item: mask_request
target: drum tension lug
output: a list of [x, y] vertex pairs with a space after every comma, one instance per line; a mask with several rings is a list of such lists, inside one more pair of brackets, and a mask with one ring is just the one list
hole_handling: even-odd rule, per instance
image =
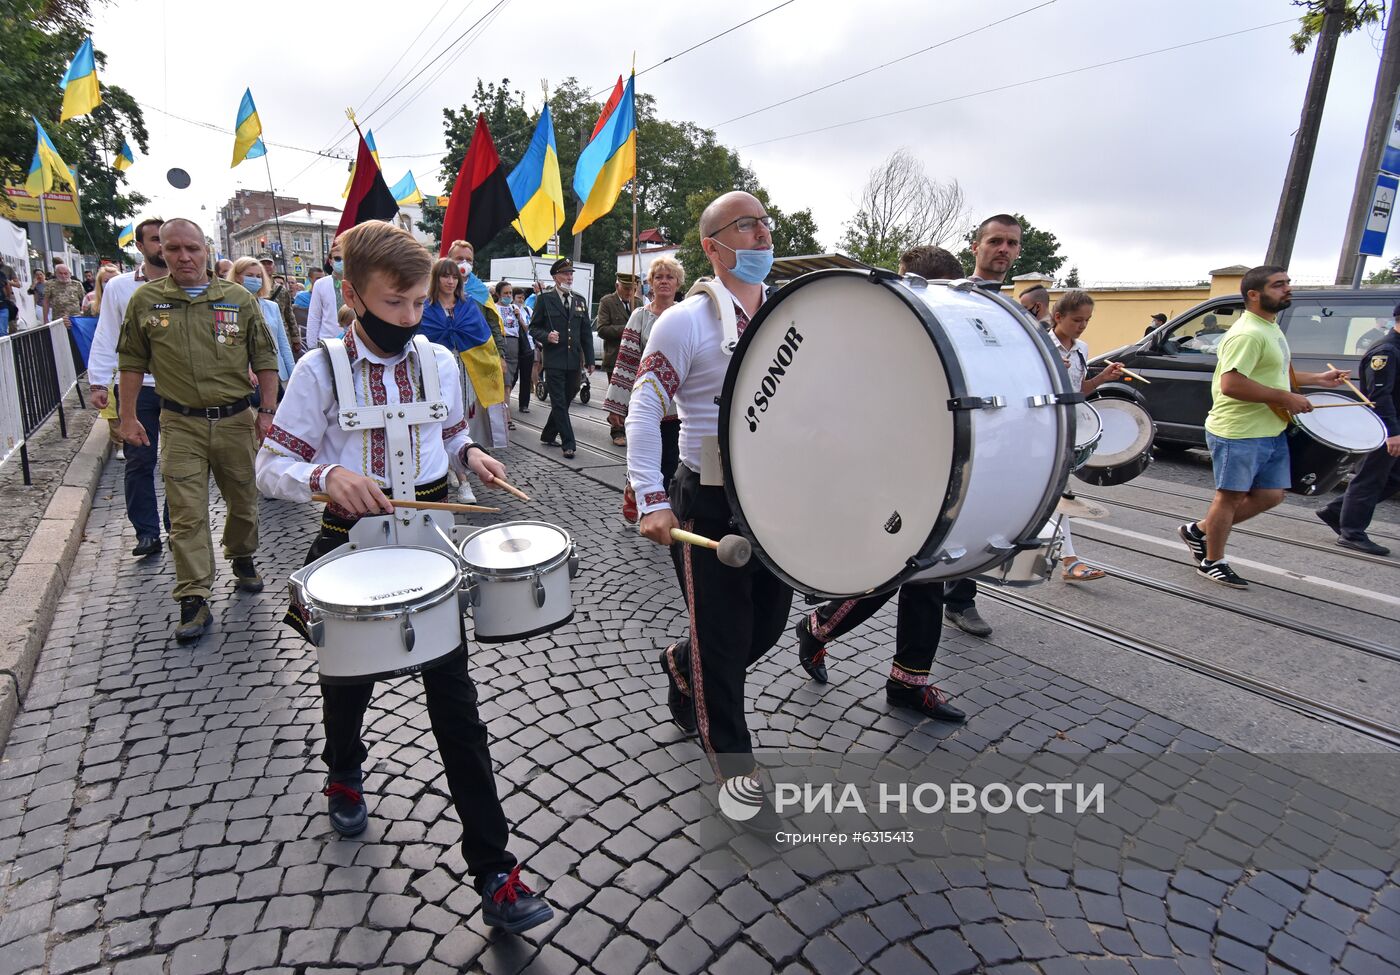
[[1041, 407], [1053, 405], [1071, 405], [1086, 402], [1087, 398], [1081, 392], [1064, 392], [1053, 394], [1044, 394], [1028, 397], [1027, 404], [1031, 407]]
[[956, 397], [948, 400], [948, 409], [953, 411], [960, 410], [970, 410], [996, 408], [1002, 408], [1007, 405], [1004, 397], [994, 395], [986, 397], [970, 396]]
[[404, 645], [405, 651], [409, 653], [413, 651], [416, 641], [416, 634], [409, 616], [405, 614], [401, 619], [400, 627]]
[[533, 577], [533, 584], [532, 589], [534, 601], [537, 608], [541, 609], [545, 606], [547, 595], [546, 589], [543, 583], [540, 573], [536, 571]]
[[894, 271], [880, 268], [872, 268], [868, 274], [868, 280], [872, 283], [878, 283], [882, 281], [898, 281], [902, 279], [901, 275]]

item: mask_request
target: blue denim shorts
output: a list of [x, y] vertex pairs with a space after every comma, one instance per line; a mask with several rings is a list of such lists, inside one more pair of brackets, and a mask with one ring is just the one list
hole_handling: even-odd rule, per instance
[[1211, 454], [1216, 490], [1247, 492], [1254, 489], [1288, 489], [1291, 485], [1290, 458], [1286, 432], [1273, 437], [1233, 439], [1219, 437], [1206, 430], [1206, 438]]

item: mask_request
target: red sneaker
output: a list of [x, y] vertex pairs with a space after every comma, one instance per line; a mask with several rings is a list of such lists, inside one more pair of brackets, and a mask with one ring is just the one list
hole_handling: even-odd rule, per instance
[[624, 520], [630, 524], [637, 524], [639, 515], [634, 491], [630, 483], [625, 486], [621, 513]]

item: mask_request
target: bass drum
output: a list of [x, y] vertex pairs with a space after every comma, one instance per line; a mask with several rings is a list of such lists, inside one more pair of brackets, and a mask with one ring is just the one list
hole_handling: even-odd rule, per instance
[[935, 282], [878, 271], [828, 270], [802, 276], [771, 297], [741, 336], [726, 375], [719, 428], [726, 491], [738, 526], [754, 543], [756, 553], [777, 575], [802, 592], [829, 599], [883, 591], [913, 579], [948, 579], [991, 572], [1021, 552], [1043, 547], [1039, 536], [1063, 490], [1075, 440], [1074, 404], [1080, 400], [1053, 350], [1018, 306], [967, 281]]

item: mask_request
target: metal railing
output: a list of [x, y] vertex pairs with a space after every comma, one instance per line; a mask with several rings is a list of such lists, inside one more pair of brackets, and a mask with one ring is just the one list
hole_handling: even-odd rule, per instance
[[0, 464], [6, 462], [18, 451], [22, 463], [24, 485], [32, 484], [27, 442], [37, 430], [57, 412], [61, 435], [67, 439], [67, 422], [63, 399], [76, 388], [81, 361], [75, 356], [64, 319], [56, 319], [43, 326], [0, 337]]

